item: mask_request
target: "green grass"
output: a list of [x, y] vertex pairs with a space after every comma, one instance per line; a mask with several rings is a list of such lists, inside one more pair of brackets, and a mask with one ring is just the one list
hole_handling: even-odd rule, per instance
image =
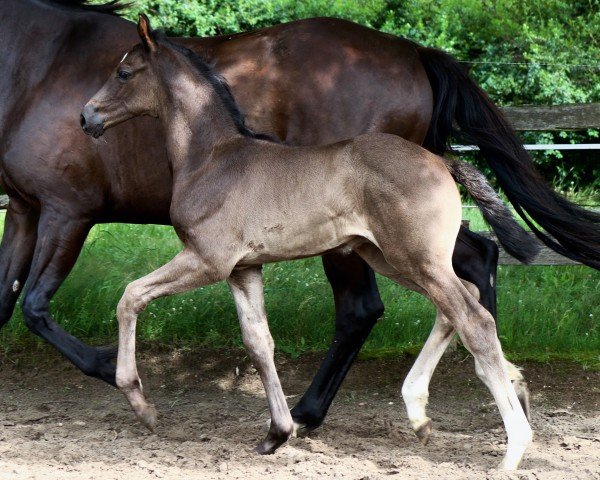
[[[535, 267], [501, 266], [498, 278], [498, 302], [500, 333], [505, 351], [514, 359], [568, 358], [596, 366], [600, 364], [600, 303], [597, 298], [600, 287], [600, 273], [589, 268], [577, 266], [559, 267]], [[70, 332], [94, 344], [114, 343], [116, 338], [115, 307], [126, 284], [163, 264], [179, 251], [181, 245], [170, 227], [112, 224], [94, 226], [76, 267], [52, 301], [53, 317]], [[318, 258], [265, 266], [265, 297], [271, 328], [278, 350], [294, 357], [304, 352], [326, 350], [332, 337], [334, 309], [330, 290]], [[184, 348], [207, 346], [213, 348], [242, 346], [234, 305], [226, 285], [221, 283], [185, 294], [153, 302], [140, 318], [138, 338], [147, 343]], [[404, 352], [416, 352], [430, 330], [435, 310], [425, 299], [394, 284], [381, 276], [378, 280], [386, 311], [384, 317], [378, 322], [363, 351], [366, 356], [394, 355]], [[37, 345], [23, 325], [21, 314], [17, 308], [12, 320], [0, 333], [0, 345], [6, 350], [29, 348]], [[485, 228], [477, 211], [470, 208], [464, 212], [472, 219], [471, 228], [476, 230]]]

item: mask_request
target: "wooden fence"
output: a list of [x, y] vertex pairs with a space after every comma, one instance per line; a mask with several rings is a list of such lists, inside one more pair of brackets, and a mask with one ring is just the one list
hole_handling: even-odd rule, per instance
[[[520, 131], [546, 131], [579, 130], [590, 128], [600, 128], [600, 103], [565, 105], [553, 106], [538, 106], [504, 107], [502, 110], [515, 130]], [[572, 265], [578, 263], [560, 255], [540, 243], [542, 250], [532, 265]], [[600, 150], [600, 144], [554, 144], [550, 145], [525, 145], [526, 149], [533, 150], [551, 149], [556, 150]], [[501, 249], [499, 264], [522, 265], [513, 258], [508, 255]], [[8, 196], [0, 194], [0, 209], [6, 209], [8, 205]], [[475, 150], [475, 146], [459, 146], [455, 149], [460, 151]], [[477, 232], [482, 235], [495, 240], [494, 235], [490, 232]]]

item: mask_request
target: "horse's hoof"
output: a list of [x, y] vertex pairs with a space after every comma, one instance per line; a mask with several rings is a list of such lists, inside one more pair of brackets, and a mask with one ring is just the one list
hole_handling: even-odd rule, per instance
[[531, 422], [530, 401], [530, 393], [527, 384], [524, 380], [514, 380], [513, 385], [519, 401], [522, 407], [528, 422]]
[[140, 422], [147, 428], [154, 433], [157, 421], [157, 413], [155, 407], [152, 405], [147, 405], [142, 411], [138, 413], [136, 412], [137, 417]]
[[432, 424], [431, 419], [427, 418], [426, 422], [419, 427], [419, 428], [415, 430], [415, 433], [420, 442], [425, 446], [428, 444], [432, 431]]

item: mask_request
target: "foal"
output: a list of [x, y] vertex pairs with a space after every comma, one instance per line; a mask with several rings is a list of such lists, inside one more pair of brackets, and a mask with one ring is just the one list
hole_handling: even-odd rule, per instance
[[[446, 162], [416, 145], [389, 134], [371, 134], [323, 147], [292, 148], [269, 141], [247, 130], [228, 88], [199, 57], [150, 30], [147, 18], [142, 16], [137, 27], [142, 41], [122, 59], [114, 74], [84, 108], [88, 133], [99, 137], [106, 129], [135, 116], [148, 115], [160, 118], [174, 181], [170, 216], [184, 247], [169, 263], [128, 285], [117, 308], [119, 343], [116, 380], [140, 420], [152, 429], [157, 415], [144, 397], [135, 361], [135, 331], [138, 314], [153, 300], [226, 279], [235, 300], [244, 342], [265, 387], [271, 416], [269, 433], [256, 449], [261, 453], [272, 453], [291, 436], [293, 424], [273, 361], [274, 348], [264, 308], [261, 268], [263, 263], [313, 256], [331, 250], [356, 251], [379, 273], [429, 298], [438, 308], [436, 323], [424, 350], [435, 359], [443, 350], [454, 329], [458, 332], [465, 346], [473, 353], [499, 408], [509, 438], [502, 468], [516, 469], [533, 434], [509, 379], [493, 319], [455, 274], [450, 262], [461, 219], [461, 202], [449, 169], [459, 176], [475, 197], [490, 187], [464, 163]], [[429, 426], [422, 401], [407, 407], [413, 427], [427, 436]], [[430, 374], [426, 360], [412, 378], [413, 383], [428, 382]]]

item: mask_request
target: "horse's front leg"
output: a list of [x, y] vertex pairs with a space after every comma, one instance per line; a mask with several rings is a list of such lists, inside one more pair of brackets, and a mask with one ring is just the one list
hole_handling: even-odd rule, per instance
[[334, 339], [311, 384], [298, 403], [291, 411], [297, 433], [303, 435], [315, 429], [321, 425], [335, 396], [359, 351], [374, 326], [383, 313], [383, 304], [380, 299], [374, 274], [370, 267], [356, 254], [343, 255], [339, 253], [329, 253], [323, 256], [324, 269], [333, 291], [336, 313]]
[[194, 251], [186, 248], [169, 262], [153, 272], [129, 284], [126, 288], [117, 308], [117, 317], [119, 324], [119, 344], [117, 362], [116, 381], [117, 385], [127, 398], [138, 419], [149, 429], [153, 431], [156, 421], [156, 412], [153, 406], [148, 403], [144, 396], [141, 381], [138, 374], [135, 355], [135, 340], [136, 324], [138, 316], [152, 300], [161, 297], [180, 293], [221, 280], [228, 275], [220, 277], [218, 272], [201, 259]]
[[242, 332], [243, 341], [262, 380], [266, 393], [271, 416], [270, 428], [266, 437], [256, 448], [257, 452], [263, 454], [273, 454], [277, 448], [287, 441], [293, 431], [293, 421], [284, 396], [274, 363], [274, 344], [269, 330], [265, 312], [261, 269], [258, 267], [238, 270], [234, 270], [228, 280], [229, 287], [234, 297]]

